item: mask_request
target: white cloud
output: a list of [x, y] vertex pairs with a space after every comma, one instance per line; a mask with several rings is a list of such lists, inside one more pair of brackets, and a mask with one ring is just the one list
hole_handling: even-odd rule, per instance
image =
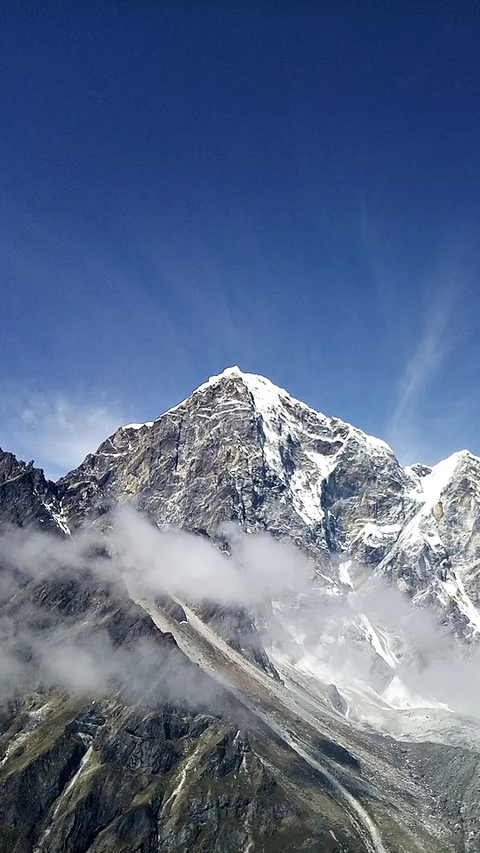
[[286, 588], [307, 589], [312, 569], [306, 557], [289, 542], [279, 542], [267, 533], [248, 536], [235, 524], [225, 525], [222, 530], [224, 536], [228, 539], [233, 560], [214, 547], [210, 541], [181, 530], [159, 530], [129, 506], [121, 506], [114, 516], [114, 527], [108, 536], [117, 560], [128, 583], [150, 595], [156, 595], [165, 592], [191, 600], [207, 599], [226, 604], [250, 605], [273, 598]]
[[[98, 696], [109, 690], [113, 680], [131, 695], [148, 701], [148, 695], [172, 696], [203, 703], [211, 701], [213, 682], [204, 680], [200, 670], [182, 667], [183, 656], [162, 655], [161, 666], [154, 634], [147, 632], [137, 636], [135, 643], [118, 642], [118, 637], [110, 632], [107, 611], [102, 609], [102, 591], [107, 590], [112, 608], [129, 606], [125, 597], [125, 585], [136, 598], [154, 600], [158, 595], [173, 594], [192, 604], [208, 600], [222, 605], [247, 606], [265, 603], [272, 596], [279, 596], [295, 582], [295, 590], [308, 590], [310, 567], [306, 558], [289, 543], [280, 543], [267, 534], [247, 535], [234, 525], [228, 526], [233, 551], [242, 559], [229, 558], [206, 539], [180, 530], [161, 530], [129, 507], [121, 507], [111, 519], [112, 526], [105, 535], [89, 528], [63, 538], [48, 533], [15, 528], [0, 531], [0, 550], [3, 556], [2, 580], [7, 579], [4, 601], [10, 600], [28, 578], [33, 579], [32, 597], [27, 594], [17, 596], [12, 610], [0, 608], [0, 688], [6, 696], [15, 688], [31, 689], [37, 682], [39, 668], [44, 683], [60, 685], [67, 690], [91, 690]], [[77, 602], [69, 586], [64, 597], [57, 595], [63, 581], [84, 590], [76, 616], [75, 609], [62, 610], [63, 605]], [[53, 601], [48, 594], [48, 590], [54, 590]]]
[[[105, 537], [90, 528], [63, 539], [48, 533], [15, 528], [1, 531], [0, 550], [3, 556], [2, 578], [8, 578], [10, 604], [0, 610], [0, 688], [7, 697], [14, 688], [34, 689], [40, 675], [45, 684], [61, 685], [65, 689], [107, 694], [113, 681], [137, 699], [148, 701], [148, 696], [180, 697], [196, 704], [212, 700], [212, 682], [203, 680], [200, 670], [183, 667], [181, 655], [160, 661], [154, 633], [139, 634], [135, 642], [119, 643], [117, 633], [109, 631], [108, 609], [102, 608], [102, 590], [108, 592], [111, 608], [128, 607], [124, 584], [135, 598], [153, 601], [167, 592], [192, 606], [206, 600], [224, 605], [258, 608], [266, 617], [265, 627], [270, 644], [308, 670], [357, 692], [359, 682], [380, 690], [372, 664], [378, 660], [370, 644], [361, 642], [366, 620], [379, 645], [397, 665], [387, 672], [389, 678], [397, 677], [413, 694], [445, 703], [458, 712], [478, 716], [479, 696], [477, 673], [480, 665], [479, 648], [462, 646], [429, 609], [418, 608], [382, 578], [349, 566], [356, 586], [345, 595], [327, 595], [311, 581], [311, 567], [305, 555], [288, 542], [280, 542], [267, 534], [246, 534], [235, 524], [226, 529], [232, 554], [229, 558], [206, 539], [174, 529], [161, 530], [129, 507], [120, 508], [112, 519]], [[63, 611], [62, 606], [77, 601], [69, 590], [76, 586], [87, 594], [79, 598], [79, 610]], [[32, 595], [13, 595], [28, 577], [33, 579]], [[63, 580], [70, 584], [63, 597], [58, 595]], [[51, 589], [54, 598], [37, 594]], [[268, 603], [276, 602], [273, 612]]]
[[47, 475], [54, 479], [81, 463], [86, 455], [91, 452], [121, 424], [125, 422], [118, 405], [104, 398], [95, 401], [71, 397], [61, 392], [26, 392], [22, 393], [2, 393], [0, 404], [2, 419], [2, 447], [15, 453], [27, 461], [34, 459], [37, 465], [44, 468]]

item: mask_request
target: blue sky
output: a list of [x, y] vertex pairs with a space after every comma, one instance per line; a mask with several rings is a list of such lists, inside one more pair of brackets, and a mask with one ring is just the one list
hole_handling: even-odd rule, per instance
[[2, 5], [0, 65], [0, 270], [2, 286], [0, 408], [1, 446], [39, 463], [54, 477], [76, 464], [121, 422], [151, 420], [231, 363], [265, 375], [317, 409], [342, 418], [390, 441], [402, 461], [435, 461], [464, 446], [479, 454], [480, 205], [479, 14], [452, 4], [371, 3], [281, 2], [85, 2], [12, 3]]

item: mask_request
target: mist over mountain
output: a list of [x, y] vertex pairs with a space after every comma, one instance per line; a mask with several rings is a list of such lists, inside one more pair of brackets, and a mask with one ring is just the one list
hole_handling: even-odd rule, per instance
[[339, 419], [318, 413], [266, 379], [232, 367], [200, 386], [190, 397], [153, 421], [122, 425], [77, 467], [54, 484], [38, 469], [0, 451], [0, 691], [0, 851], [20, 853], [84, 853], [176, 851], [310, 851], [394, 853], [478, 853], [480, 621], [480, 459], [464, 450], [431, 467], [420, 463], [404, 468], [386, 443]]

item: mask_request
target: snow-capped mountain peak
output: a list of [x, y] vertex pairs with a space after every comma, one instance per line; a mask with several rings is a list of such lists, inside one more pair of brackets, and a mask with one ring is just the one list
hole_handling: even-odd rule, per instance
[[214, 391], [219, 396], [223, 393], [222, 389], [228, 381], [243, 385], [249, 393], [253, 410], [263, 437], [263, 451], [265, 462], [289, 491], [295, 511], [309, 525], [321, 523], [324, 517], [322, 505], [322, 485], [333, 472], [342, 455], [354, 456], [359, 454], [382, 459], [387, 455], [393, 460], [393, 451], [386, 443], [335, 417], [329, 417], [295, 398], [285, 390], [261, 375], [243, 372], [237, 365], [228, 368], [199, 387], [194, 394]]
[[[480, 604], [476, 586], [479, 540], [477, 525], [480, 503], [480, 459], [463, 450], [432, 467], [418, 465], [402, 468], [388, 444], [335, 417], [330, 417], [301, 402], [263, 376], [244, 372], [236, 365], [203, 383], [186, 399], [152, 422], [123, 426], [70, 475], [62, 496], [67, 515], [70, 502], [88, 505], [90, 510], [108, 494], [129, 496], [162, 522], [183, 527], [195, 526], [215, 535], [221, 521], [237, 519], [247, 531], [269, 530], [276, 535], [289, 536], [316, 561], [328, 562], [330, 553], [385, 576], [419, 602], [429, 601], [435, 608], [448, 609], [449, 618], [459, 619], [458, 629], [468, 634], [477, 623], [467, 599], [475, 609]], [[332, 590], [345, 588], [337, 564], [330, 564], [320, 573], [327, 578]]]
[[318, 411], [305, 403], [294, 397], [287, 391], [262, 375], [243, 372], [237, 365], [225, 368], [220, 374], [210, 377], [208, 381], [199, 386], [194, 393], [200, 392], [215, 386], [225, 380], [231, 379], [240, 381], [248, 388], [254, 400], [257, 411], [267, 420], [280, 411], [283, 405], [291, 411], [296, 408], [300, 411], [311, 413], [320, 424], [329, 423], [337, 423], [348, 427], [350, 434], [357, 439], [369, 443], [371, 447], [383, 451], [393, 452], [389, 445], [380, 438], [370, 435], [336, 417], [328, 416]]

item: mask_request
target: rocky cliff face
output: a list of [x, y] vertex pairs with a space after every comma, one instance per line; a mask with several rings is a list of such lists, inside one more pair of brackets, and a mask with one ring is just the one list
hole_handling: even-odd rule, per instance
[[[191, 397], [152, 423], [123, 426], [78, 468], [58, 483], [62, 504], [73, 525], [82, 521], [88, 514], [101, 513], [117, 500], [130, 500], [153, 517], [156, 522], [216, 534], [223, 521], [238, 521], [249, 531], [267, 529], [275, 535], [289, 537], [317, 556], [344, 546], [349, 528], [371, 517], [405, 519], [415, 504], [406, 497], [412, 479], [400, 466], [388, 446], [341, 421], [318, 414], [261, 377], [244, 374], [234, 367], [199, 388]], [[406, 503], [402, 514], [401, 497]]]
[[[263, 379], [232, 368], [202, 386], [186, 400], [152, 423], [123, 426], [56, 485], [45, 480], [43, 473], [0, 452], [0, 523], [2, 527], [0, 626], [4, 636], [3, 698], [0, 715], [0, 850], [20, 853], [198, 851], [297, 851], [412, 853], [417, 850], [471, 853], [480, 851], [477, 825], [480, 741], [476, 723], [458, 722], [445, 711], [397, 712], [395, 738], [382, 736], [379, 715], [396, 713], [381, 692], [395, 683], [399, 650], [392, 651], [388, 634], [364, 618], [351, 621], [340, 638], [343, 648], [367, 647], [378, 676], [377, 719], [366, 719], [372, 708], [365, 693], [354, 713], [354, 696], [334, 677], [322, 685], [305, 666], [332, 631], [319, 627], [318, 613], [326, 601], [337, 603], [378, 575], [410, 605], [428, 609], [463, 642], [474, 642], [480, 630], [477, 583], [480, 512], [480, 460], [465, 451], [434, 467], [401, 468], [389, 446], [338, 419], [320, 415]], [[115, 569], [115, 557], [99, 544], [98, 533], [111, 524], [109, 511], [119, 503], [131, 503], [161, 528], [182, 527], [228, 553], [230, 522], [252, 534], [264, 531], [298, 545], [311, 562], [312, 592], [305, 607], [292, 590], [285, 599], [255, 608], [203, 600], [179, 602], [164, 594], [147, 601], [127, 586]], [[12, 562], [12, 526], [74, 543], [52, 567], [40, 547], [37, 571], [22, 574]], [[68, 652], [69, 674], [59, 667], [59, 636]], [[88, 552], [76, 532], [96, 531]], [[87, 659], [100, 679], [81, 681]], [[288, 619], [296, 612], [294, 645]]]

